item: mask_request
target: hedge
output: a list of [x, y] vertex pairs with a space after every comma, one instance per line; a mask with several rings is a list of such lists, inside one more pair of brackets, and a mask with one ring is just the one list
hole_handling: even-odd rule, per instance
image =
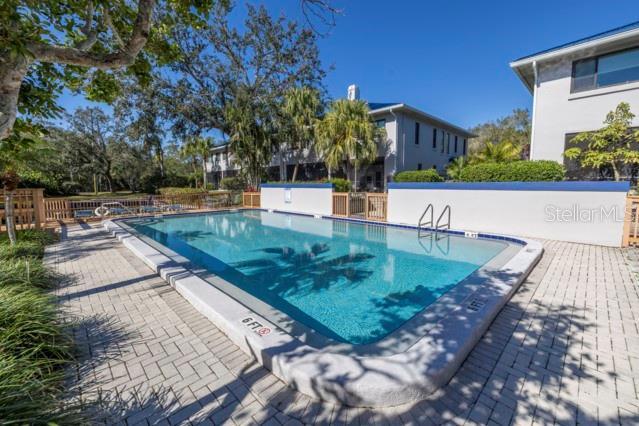
[[203, 188], [181, 187], [164, 187], [158, 189], [159, 195], [168, 195], [191, 194], [196, 194], [205, 193], [208, 191]]
[[236, 191], [242, 191], [246, 189], [246, 181], [241, 177], [226, 177], [220, 180], [220, 188], [225, 190]]
[[352, 188], [352, 186], [351, 181], [341, 178], [333, 178], [329, 180], [326, 181], [333, 184], [334, 185], [333, 190], [335, 192], [350, 192]]
[[323, 184], [328, 183], [333, 184], [333, 192], [350, 192], [352, 189], [352, 185], [351, 181], [343, 178], [334, 178], [330, 179], [326, 179], [307, 181], [298, 181], [294, 182], [288, 181], [269, 181], [266, 183], [273, 184], [314, 184], [321, 183]]
[[425, 170], [421, 170], [403, 171], [395, 174], [394, 178], [394, 182], [443, 182], [444, 179], [440, 176], [436, 170], [432, 169], [427, 169]]
[[462, 170], [459, 181], [467, 182], [490, 182], [513, 181], [560, 181], [564, 179], [566, 172], [564, 166], [557, 162], [548, 160], [537, 160], [533, 161], [516, 161], [508, 163], [483, 163], [467, 166]]

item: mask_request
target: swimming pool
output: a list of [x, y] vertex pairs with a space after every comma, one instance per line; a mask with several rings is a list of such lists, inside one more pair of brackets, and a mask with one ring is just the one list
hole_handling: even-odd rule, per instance
[[389, 334], [508, 247], [504, 241], [468, 239], [460, 236], [450, 236], [445, 245], [423, 246], [413, 230], [375, 225], [261, 211], [241, 211], [232, 213], [193, 215], [128, 221], [135, 231], [152, 239], [325, 336], [338, 341], [357, 345], [373, 343]]
[[111, 220], [103, 225], [237, 344], [286, 383], [311, 396], [355, 406], [391, 406], [422, 399], [450, 379], [501, 308], [508, 300], [542, 255], [540, 243], [523, 239], [453, 231], [419, 237], [416, 228], [333, 218], [317, 217], [253, 209]]

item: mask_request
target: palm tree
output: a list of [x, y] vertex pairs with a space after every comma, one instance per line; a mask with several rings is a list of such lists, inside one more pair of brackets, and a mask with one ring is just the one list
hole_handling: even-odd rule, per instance
[[230, 143], [236, 164], [240, 165], [243, 174], [247, 179], [249, 186], [255, 188], [259, 187], [264, 167], [268, 165], [272, 159], [275, 136], [275, 126], [272, 115], [265, 105], [259, 103], [245, 90], [241, 90], [232, 104], [226, 106], [224, 113], [229, 129]]
[[459, 180], [461, 176], [463, 170], [469, 162], [465, 157], [461, 156], [456, 158], [447, 166], [446, 170], [448, 177], [453, 180]]
[[[203, 188], [206, 189], [208, 184], [206, 162], [210, 155], [210, 153], [214, 146], [213, 139], [206, 137], [197, 137], [197, 136], [189, 139], [181, 148], [181, 155], [185, 158], [191, 158], [195, 175], [196, 173], [198, 158], [201, 162]], [[197, 185], [197, 178], [196, 180], [196, 187]]]
[[315, 136], [315, 129], [314, 125], [320, 113], [321, 105], [319, 94], [315, 89], [307, 87], [295, 87], [285, 93], [282, 109], [282, 114], [283, 118], [282, 129], [288, 150], [293, 152], [295, 156], [295, 165], [292, 178], [293, 183], [296, 180], [301, 160], [304, 153], [311, 149]]
[[374, 160], [377, 156], [378, 151], [377, 142], [384, 131], [378, 129], [370, 118], [368, 105], [364, 102], [359, 100], [349, 100], [341, 99], [332, 103], [326, 116], [316, 124], [317, 137], [316, 150], [326, 163], [330, 180], [332, 169], [337, 168], [342, 161], [347, 161], [354, 169], [354, 189], [357, 190], [357, 171], [359, 167]]
[[512, 143], [512, 142], [505, 140], [496, 144], [488, 141], [479, 151], [472, 156], [470, 160], [474, 163], [481, 162], [493, 162], [500, 163], [519, 160], [521, 152], [521, 147]]

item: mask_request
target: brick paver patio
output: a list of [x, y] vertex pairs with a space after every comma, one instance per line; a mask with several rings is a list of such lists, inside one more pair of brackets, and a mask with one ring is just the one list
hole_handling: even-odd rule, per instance
[[192, 308], [181, 296], [115, 240], [100, 229], [85, 226], [70, 228], [61, 242], [48, 249], [46, 261], [71, 279], [58, 292], [63, 308], [78, 321], [74, 332], [82, 348], [82, 358], [71, 380], [102, 422], [133, 424], [291, 424], [306, 423], [337, 424], [551, 424], [639, 424], [639, 288], [633, 270], [636, 254], [617, 249], [547, 241], [542, 261], [497, 318], [449, 384], [421, 403], [381, 410], [350, 408], [316, 401], [290, 389], [231, 343], [216, 327]]

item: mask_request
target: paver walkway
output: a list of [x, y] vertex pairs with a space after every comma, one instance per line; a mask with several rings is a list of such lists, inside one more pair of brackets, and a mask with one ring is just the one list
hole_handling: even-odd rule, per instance
[[101, 422], [135, 424], [280, 424], [310, 423], [335, 424], [533, 424], [635, 424], [639, 423], [639, 287], [623, 250], [549, 241], [545, 243], [546, 252], [540, 264], [500, 314], [449, 384], [424, 402], [382, 410], [349, 408], [315, 401], [288, 388], [266, 370], [255, 363], [131, 253], [102, 230], [86, 226], [69, 229], [64, 240], [48, 249], [47, 262], [72, 279], [57, 292], [65, 309], [79, 320], [75, 333], [85, 353], [73, 379], [86, 399], [100, 401], [93, 406]]

